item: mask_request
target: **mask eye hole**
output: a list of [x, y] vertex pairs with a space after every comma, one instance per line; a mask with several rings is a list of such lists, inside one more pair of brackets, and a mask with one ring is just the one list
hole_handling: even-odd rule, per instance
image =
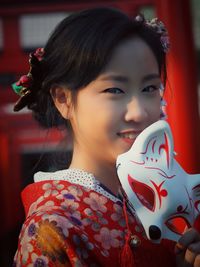
[[189, 222], [186, 219], [186, 218], [180, 216], [176, 216], [176, 217], [171, 218], [165, 223], [168, 228], [173, 232], [177, 234], [182, 235], [185, 231], [186, 230], [191, 227]]
[[128, 178], [129, 185], [130, 185], [132, 189], [135, 193], [137, 197], [142, 204], [144, 206], [149, 209], [149, 210], [154, 211], [155, 207], [155, 195], [153, 190], [147, 185], [143, 183], [139, 182], [134, 179], [129, 175]]

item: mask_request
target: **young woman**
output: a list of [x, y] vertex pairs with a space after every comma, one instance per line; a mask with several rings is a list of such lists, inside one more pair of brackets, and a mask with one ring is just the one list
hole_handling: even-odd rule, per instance
[[58, 25], [48, 41], [44, 49], [40, 49], [30, 55], [30, 71], [14, 85], [14, 89], [20, 94], [20, 98], [15, 107], [16, 111], [26, 106], [33, 111], [34, 116], [43, 126], [50, 127], [57, 126], [61, 124], [70, 125], [74, 139], [72, 160], [69, 168], [52, 173], [37, 172], [34, 177], [35, 183], [30, 185], [23, 191], [22, 195], [26, 213], [26, 220], [20, 233], [18, 249], [14, 261], [15, 266], [159, 266], [200, 266], [200, 238], [198, 233], [193, 229], [184, 234], [174, 251], [175, 243], [164, 239], [161, 244], [154, 244], [147, 240], [141, 225], [136, 215], [127, 205], [123, 205], [122, 196], [119, 192], [120, 185], [116, 172], [115, 162], [118, 155], [128, 150], [137, 136], [148, 126], [161, 118], [162, 114], [161, 107], [162, 94], [166, 79], [166, 51], [168, 47], [168, 41], [165, 28], [161, 22], [155, 20], [151, 23], [146, 21], [140, 16], [133, 19], [117, 10], [105, 8], [99, 8], [82, 11], [66, 18]]

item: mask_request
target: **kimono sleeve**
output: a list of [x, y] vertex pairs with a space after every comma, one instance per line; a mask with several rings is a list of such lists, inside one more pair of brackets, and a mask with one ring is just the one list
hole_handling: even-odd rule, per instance
[[58, 212], [45, 212], [36, 213], [26, 220], [22, 227], [19, 237], [18, 248], [14, 258], [14, 262], [13, 266], [19, 267], [26, 266], [28, 267], [33, 266], [67, 266], [86, 266], [80, 259], [77, 253], [75, 245], [73, 243], [73, 237], [74, 233], [79, 233], [80, 229], [75, 225], [71, 222], [67, 216], [64, 216]]

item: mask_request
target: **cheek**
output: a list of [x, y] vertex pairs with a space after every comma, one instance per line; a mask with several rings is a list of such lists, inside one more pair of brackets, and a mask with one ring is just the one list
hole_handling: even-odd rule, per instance
[[92, 115], [93, 119], [93, 120], [92, 124], [96, 132], [97, 130], [100, 136], [101, 134], [101, 138], [106, 139], [110, 138], [111, 136], [113, 139], [113, 135], [115, 135], [118, 130], [120, 123], [122, 115], [121, 114], [121, 108], [120, 106], [113, 103], [104, 103], [101, 105], [101, 109], [98, 109], [98, 111], [94, 111]]
[[143, 102], [145, 106], [144, 105], [144, 109], [146, 114], [146, 121], [148, 124], [149, 125], [159, 120], [160, 118], [160, 105], [158, 101], [148, 101], [145, 103]]
[[156, 98], [151, 101], [146, 101], [146, 108], [147, 110], [149, 115], [155, 117], [159, 117], [160, 115], [161, 100], [160, 97], [158, 97]]
[[116, 114], [117, 110], [113, 109], [115, 108], [110, 105], [107, 105], [103, 102], [100, 106], [97, 102], [96, 106], [95, 103], [93, 103], [89, 105], [80, 106], [75, 115], [76, 117], [77, 122], [80, 128], [84, 131], [88, 131], [88, 134], [92, 129], [92, 133], [94, 131], [103, 134], [103, 132], [110, 130], [115, 124], [116, 126], [115, 120], [116, 122]]
[[102, 111], [98, 113], [98, 112], [96, 113], [95, 120], [95, 125], [100, 128], [99, 131], [103, 132], [107, 132], [116, 127], [118, 119], [117, 120], [118, 116], [117, 113], [110, 107], [108, 108], [104, 107]]

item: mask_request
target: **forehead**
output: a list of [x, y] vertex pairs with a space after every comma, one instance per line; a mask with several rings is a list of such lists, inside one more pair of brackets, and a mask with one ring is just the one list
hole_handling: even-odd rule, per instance
[[105, 69], [105, 71], [111, 71], [116, 72], [123, 73], [127, 75], [148, 75], [148, 74], [153, 72], [155, 73], [159, 73], [159, 70], [157, 60], [148, 44], [144, 42], [141, 38], [137, 37], [132, 38], [124, 41], [117, 46], [113, 51], [113, 53], [110, 60], [107, 65]]

